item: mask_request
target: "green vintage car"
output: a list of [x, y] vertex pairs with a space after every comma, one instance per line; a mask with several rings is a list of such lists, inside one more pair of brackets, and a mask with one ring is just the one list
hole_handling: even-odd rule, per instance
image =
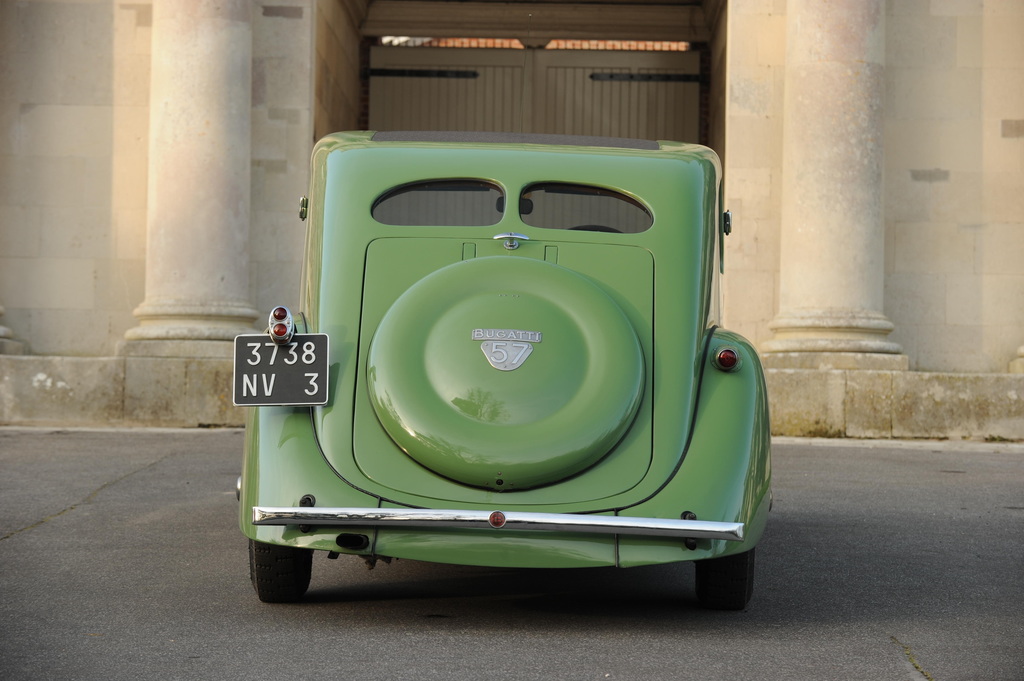
[[241, 529], [249, 539], [252, 584], [263, 602], [297, 601], [308, 589], [313, 551], [362, 557], [525, 568], [635, 566], [695, 560], [697, 598], [706, 608], [744, 609], [752, 593], [755, 546], [763, 533], [771, 501], [769, 420], [763, 372], [754, 348], [740, 336], [719, 328], [719, 280], [729, 217], [720, 206], [721, 167], [715, 152], [697, 145], [612, 138], [487, 133], [351, 132], [327, 136], [313, 150], [311, 193], [300, 208], [308, 227], [299, 309], [274, 308], [265, 333], [238, 337], [235, 347], [235, 400], [249, 409], [243, 471], [239, 485]]

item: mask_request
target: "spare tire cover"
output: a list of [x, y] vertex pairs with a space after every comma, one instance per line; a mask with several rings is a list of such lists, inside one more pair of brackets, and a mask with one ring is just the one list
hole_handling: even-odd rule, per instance
[[643, 393], [644, 371], [642, 350], [636, 334], [624, 312], [600, 287], [582, 275], [557, 265], [525, 257], [493, 256], [463, 261], [443, 268], [416, 282], [400, 296], [383, 317], [370, 344], [367, 369], [369, 395], [379, 420], [393, 441], [415, 461], [442, 476], [468, 485], [507, 491], [537, 487], [562, 480], [594, 465], [617, 444], [635, 417]]

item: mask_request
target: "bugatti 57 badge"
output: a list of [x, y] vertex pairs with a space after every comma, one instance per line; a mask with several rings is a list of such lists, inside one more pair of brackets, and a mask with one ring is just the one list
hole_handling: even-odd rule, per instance
[[474, 329], [472, 333], [472, 339], [481, 341], [481, 350], [492, 367], [504, 371], [511, 371], [520, 367], [533, 352], [533, 344], [542, 342], [542, 333], [538, 332], [512, 329]]

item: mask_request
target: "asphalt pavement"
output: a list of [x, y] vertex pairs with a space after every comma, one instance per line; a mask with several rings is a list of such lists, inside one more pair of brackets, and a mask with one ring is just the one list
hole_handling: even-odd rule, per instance
[[775, 504], [759, 553], [754, 597], [745, 612], [704, 612], [694, 601], [692, 564], [627, 569], [511, 570], [397, 561], [368, 570], [359, 559], [316, 556], [308, 600], [294, 605], [262, 605], [249, 585], [246, 541], [238, 529], [234, 485], [241, 462], [241, 430], [73, 430], [0, 428], [0, 680], [29, 679], [596, 679], [704, 679], [1024, 681], [1024, 444], [778, 439], [773, 448]]

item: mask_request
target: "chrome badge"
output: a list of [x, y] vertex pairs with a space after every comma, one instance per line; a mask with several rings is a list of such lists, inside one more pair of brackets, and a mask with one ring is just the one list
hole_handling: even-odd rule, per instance
[[511, 371], [520, 367], [533, 352], [533, 344], [542, 342], [542, 333], [538, 332], [513, 329], [481, 329], [472, 330], [472, 340], [481, 342], [481, 350], [491, 366], [502, 371]]

